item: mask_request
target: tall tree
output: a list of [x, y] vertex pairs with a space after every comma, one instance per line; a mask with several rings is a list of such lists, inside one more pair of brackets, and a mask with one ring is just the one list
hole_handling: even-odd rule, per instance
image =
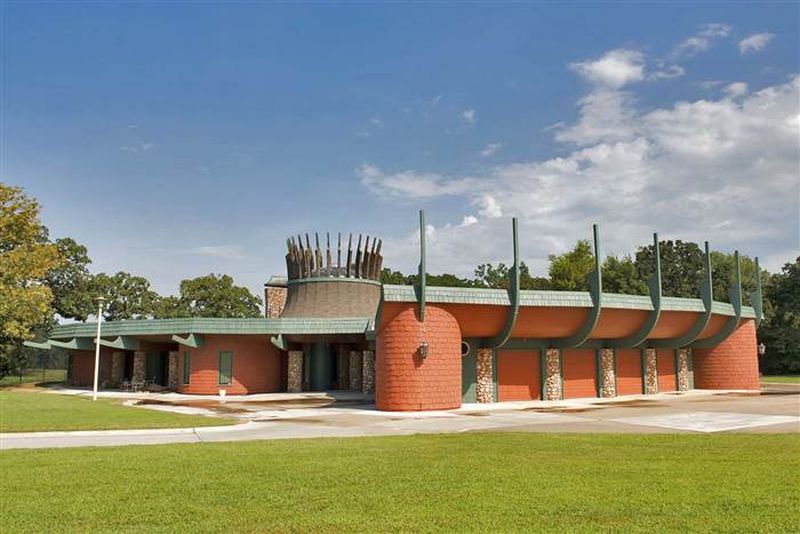
[[86, 247], [81, 245], [71, 238], [61, 238], [54, 242], [63, 260], [61, 264], [49, 271], [46, 276], [46, 282], [53, 293], [53, 309], [63, 318], [85, 321], [89, 314], [93, 313], [94, 305], [90, 291], [91, 276], [88, 270], [88, 266], [91, 262]]
[[183, 280], [180, 285], [180, 297], [168, 297], [155, 306], [155, 313], [158, 318], [188, 316], [201, 317], [244, 318], [261, 316], [260, 305], [263, 301], [258, 297], [253, 295], [246, 287], [234, 285], [234, 279], [228, 275], [218, 275], [212, 274], [192, 279]]
[[[695, 243], [669, 240], [659, 242], [661, 261], [662, 289], [663, 295], [677, 297], [698, 298], [700, 285], [704, 269], [704, 253]], [[647, 280], [653, 271], [654, 265], [654, 255], [653, 244], [645, 247], [640, 247], [636, 254], [636, 266], [640, 280]]]
[[[713, 251], [711, 255], [712, 257], [712, 267], [714, 300], [720, 301], [729, 302], [728, 287], [733, 283], [735, 276], [735, 254]], [[754, 290], [756, 286], [755, 273], [755, 263], [753, 259], [748, 256], [740, 255], [740, 261], [741, 269], [742, 295], [744, 304], [750, 305], [749, 293]], [[764, 270], [761, 274], [762, 280], [762, 285], [769, 283], [769, 276]], [[767, 310], [765, 305], [765, 313], [772, 310]]]
[[794, 262], [785, 264], [782, 269], [781, 273], [774, 274], [766, 288], [767, 299], [772, 305], [770, 317], [764, 322], [759, 330], [760, 341], [766, 345], [766, 352], [761, 364], [762, 372], [779, 373], [800, 373], [800, 256]]
[[146, 278], [132, 275], [126, 272], [118, 272], [113, 275], [100, 273], [92, 277], [88, 285], [88, 290], [90, 298], [101, 296], [105, 297], [107, 301], [104, 307], [104, 318], [108, 320], [139, 319], [144, 319], [154, 315], [156, 304], [160, 296], [150, 288], [150, 283]]
[[549, 255], [550, 264], [549, 268], [550, 280], [553, 290], [589, 291], [588, 277], [594, 268], [594, 258], [589, 240], [579, 240], [570, 252], [559, 255]]
[[614, 256], [608, 256], [603, 264], [602, 271], [603, 288], [604, 292], [637, 295], [648, 295], [648, 286], [639, 276], [635, 262], [630, 256], [625, 256], [621, 258]]
[[[502, 262], [495, 265], [489, 263], [485, 263], [477, 266], [474, 272], [474, 278], [471, 285], [478, 287], [484, 287], [509, 289], [509, 273], [511, 268]], [[520, 264], [520, 289], [524, 290], [543, 289], [550, 289], [550, 284], [548, 279], [540, 277], [535, 277], [530, 274], [530, 269], [523, 260]]]

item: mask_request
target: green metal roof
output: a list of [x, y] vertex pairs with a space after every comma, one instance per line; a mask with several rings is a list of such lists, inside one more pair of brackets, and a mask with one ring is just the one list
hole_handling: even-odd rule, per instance
[[[364, 334], [373, 318], [279, 318], [275, 319], [261, 318], [241, 319], [223, 318], [183, 318], [179, 319], [127, 320], [103, 322], [102, 337], [121, 336], [133, 336], [187, 334], [235, 334], [266, 335], [292, 334], [299, 335], [330, 334]], [[53, 339], [67, 339], [96, 336], [97, 323], [74, 323], [56, 326], [49, 337]]]
[[[507, 290], [501, 289], [441, 287], [426, 287], [426, 299], [428, 303], [451, 304], [469, 304], [510, 306], [511, 302]], [[587, 292], [528, 290], [520, 291], [521, 306], [546, 307], [580, 307], [589, 308], [593, 307], [591, 295]], [[652, 303], [649, 296], [603, 293], [603, 309], [627, 309], [653, 311]], [[671, 297], [662, 297], [662, 311], [682, 311], [703, 313], [704, 309], [702, 300], [698, 299]], [[417, 298], [414, 286], [384, 285], [384, 302], [416, 302]], [[732, 304], [714, 301], [712, 310], [716, 315], [735, 316]], [[742, 317], [755, 318], [753, 307], [743, 306]]]

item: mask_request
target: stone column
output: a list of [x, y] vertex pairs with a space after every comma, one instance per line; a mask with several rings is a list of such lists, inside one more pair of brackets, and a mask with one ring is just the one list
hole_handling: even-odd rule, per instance
[[349, 369], [350, 373], [349, 380], [349, 389], [352, 391], [362, 391], [362, 353], [359, 351], [351, 351], [349, 358]]
[[146, 366], [146, 361], [147, 353], [144, 351], [134, 351], [133, 368], [133, 373], [132, 380], [135, 382], [142, 382], [145, 380]]
[[170, 388], [177, 389], [178, 385], [178, 369], [179, 351], [170, 351], [168, 357], [168, 369], [167, 386]]
[[124, 380], [125, 353], [121, 351], [114, 351], [112, 354], [111, 383], [116, 386], [121, 385]]
[[599, 351], [599, 363], [601, 380], [600, 389], [600, 398], [611, 398], [616, 397], [615, 357], [613, 349], [604, 348]]
[[688, 349], [682, 348], [684, 349], [677, 349], [676, 354], [677, 365], [676, 363], [677, 390], [680, 392], [689, 391], [689, 382]]
[[375, 351], [364, 350], [362, 357], [362, 364], [363, 368], [362, 373], [362, 392], [366, 394], [373, 394], [375, 387]]
[[287, 392], [294, 393], [302, 392], [303, 369], [302, 370], [303, 358], [303, 351], [288, 351], [287, 380]]
[[494, 391], [493, 364], [493, 350], [488, 348], [482, 348], [477, 350], [476, 369], [476, 399], [478, 403], [492, 403], [494, 400], [493, 395]]
[[651, 349], [644, 349], [642, 357], [643, 359], [644, 385], [644, 394], [654, 394], [658, 393], [657, 370], [657, 353], [656, 349], [649, 348]]
[[337, 362], [337, 376], [338, 388], [341, 390], [349, 389], [350, 370], [349, 367], [350, 360], [349, 355], [349, 351], [345, 345], [339, 345], [336, 352]]
[[562, 400], [561, 359], [561, 352], [559, 349], [552, 348], [546, 349], [545, 356], [545, 400]]

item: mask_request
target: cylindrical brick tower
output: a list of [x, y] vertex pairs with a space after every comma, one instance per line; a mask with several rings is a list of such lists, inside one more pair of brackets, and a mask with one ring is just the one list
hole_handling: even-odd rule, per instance
[[729, 389], [756, 390], [760, 388], [755, 324], [754, 320], [744, 320], [729, 337], [717, 346], [707, 349], [693, 349], [694, 381], [695, 388], [702, 389]]
[[[410, 304], [382, 328], [377, 337], [376, 405], [379, 410], [398, 411], [452, 409], [461, 407], [461, 332], [457, 321], [448, 311], [435, 306], [427, 306], [424, 324], [418, 320], [415, 305]], [[427, 346], [427, 356], [423, 358], [421, 348], [424, 342]]]

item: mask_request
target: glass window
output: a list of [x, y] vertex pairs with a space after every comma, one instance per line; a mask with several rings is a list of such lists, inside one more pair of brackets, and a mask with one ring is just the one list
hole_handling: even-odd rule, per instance
[[218, 378], [218, 385], [230, 385], [232, 377], [232, 364], [233, 352], [225, 351], [227, 352], [220, 352], [219, 355]]
[[190, 384], [191, 364], [191, 354], [188, 350], [184, 354], [183, 361], [182, 380], [183, 384]]

